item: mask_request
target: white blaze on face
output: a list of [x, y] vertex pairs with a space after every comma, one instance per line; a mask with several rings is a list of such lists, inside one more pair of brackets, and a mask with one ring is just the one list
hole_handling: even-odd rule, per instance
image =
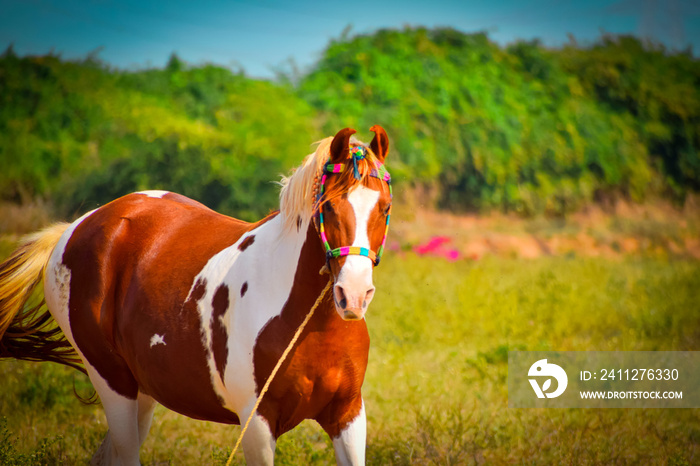
[[[357, 255], [348, 255], [333, 289], [337, 312], [346, 320], [361, 320], [374, 294], [374, 288], [372, 280], [373, 263], [369, 258]], [[368, 234], [368, 224], [371, 213], [378, 201], [380, 193], [358, 184], [348, 195], [348, 200], [354, 211], [356, 227], [352, 246], [371, 249]]]

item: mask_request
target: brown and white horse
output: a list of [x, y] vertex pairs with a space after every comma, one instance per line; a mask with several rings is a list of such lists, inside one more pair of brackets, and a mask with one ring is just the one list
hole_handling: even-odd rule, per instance
[[[104, 406], [109, 430], [92, 463], [138, 465], [139, 449], [148, 432], [156, 402], [188, 417], [234, 425], [249, 418], [258, 395], [275, 364], [330, 278], [318, 271], [329, 271], [333, 282], [332, 297], [326, 295], [272, 383], [242, 440], [247, 463], [272, 465], [276, 439], [306, 419], [315, 419], [332, 439], [338, 464], [362, 464], [365, 455], [366, 421], [361, 391], [368, 358], [369, 340], [364, 314], [374, 293], [372, 273], [383, 249], [391, 206], [390, 178], [383, 165], [388, 151], [388, 138], [382, 127], [374, 126], [375, 137], [368, 146], [350, 137], [355, 131], [347, 128], [320, 142], [317, 148], [291, 176], [282, 180], [280, 210], [253, 224], [221, 215], [184, 196], [160, 190], [129, 194], [85, 215], [71, 224], [58, 224], [34, 235], [0, 266], [0, 357], [55, 361], [70, 365], [83, 364]], [[43, 277], [46, 314], [26, 304]], [[51, 316], [61, 329], [52, 329]]]

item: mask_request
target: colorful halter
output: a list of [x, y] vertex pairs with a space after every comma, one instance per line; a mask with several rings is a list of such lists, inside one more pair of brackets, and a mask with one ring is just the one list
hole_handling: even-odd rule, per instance
[[[349, 246], [345, 246], [333, 249], [330, 246], [325, 232], [322, 206], [320, 203], [318, 209], [318, 230], [326, 252], [326, 259], [329, 261], [334, 258], [342, 257], [350, 255], [358, 255], [367, 257], [373, 262], [375, 266], [379, 264], [385, 245], [388, 232], [391, 213], [391, 204], [387, 213], [386, 226], [382, 242], [376, 253], [368, 248]], [[325, 191], [325, 183], [328, 175], [342, 173], [347, 165], [342, 163], [336, 164], [328, 163], [323, 166], [323, 172], [316, 200], [319, 204]], [[356, 179], [360, 181], [361, 177], [357, 164], [358, 160], [364, 159], [366, 155], [366, 148], [362, 146], [355, 146], [350, 148], [350, 153], [352, 157], [353, 174]], [[391, 183], [391, 177], [383, 164], [377, 161], [377, 165], [372, 170], [369, 175], [384, 181], [388, 184], [390, 196], [393, 198]]]

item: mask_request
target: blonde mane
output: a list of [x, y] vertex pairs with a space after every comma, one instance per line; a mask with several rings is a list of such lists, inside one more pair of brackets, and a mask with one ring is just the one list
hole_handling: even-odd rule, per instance
[[[330, 156], [330, 147], [334, 137], [328, 137], [318, 142], [315, 152], [307, 156], [299, 167], [288, 177], [283, 176], [280, 182], [281, 187], [280, 198], [280, 213], [283, 217], [285, 231], [291, 231], [296, 227], [299, 217], [305, 220], [311, 218], [316, 207], [314, 203], [315, 191], [320, 180], [319, 176], [325, 163], [327, 163]], [[361, 168], [363, 178], [376, 163], [376, 159], [369, 146], [353, 137], [349, 142], [353, 145], [361, 145], [367, 149], [367, 156]], [[347, 170], [344, 174], [350, 175], [352, 170]], [[350, 182], [348, 188], [355, 183]]]

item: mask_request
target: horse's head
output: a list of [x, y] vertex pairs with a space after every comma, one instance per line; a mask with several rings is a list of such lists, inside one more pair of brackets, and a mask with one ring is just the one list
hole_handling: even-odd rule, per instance
[[389, 147], [388, 138], [383, 128], [375, 125], [371, 129], [375, 135], [369, 147], [350, 138], [356, 131], [347, 127], [337, 133], [330, 146], [330, 158], [323, 168], [318, 188], [316, 225], [326, 252], [328, 265], [334, 281], [333, 296], [337, 312], [344, 320], [359, 320], [363, 318], [367, 308], [373, 297], [375, 289], [372, 277], [373, 267], [378, 264], [382, 254], [388, 228], [392, 200], [389, 174], [383, 166]]

